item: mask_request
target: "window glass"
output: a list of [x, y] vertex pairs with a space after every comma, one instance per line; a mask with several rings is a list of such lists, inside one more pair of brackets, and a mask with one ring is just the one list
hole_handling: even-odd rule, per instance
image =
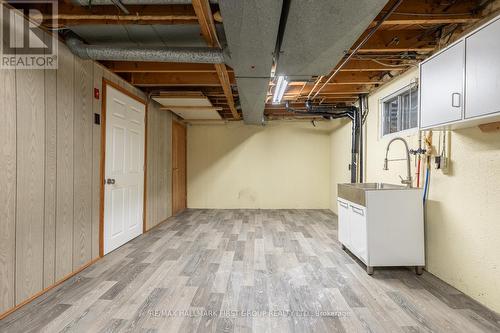
[[395, 133], [417, 127], [418, 119], [418, 88], [414, 86], [409, 86], [387, 97], [382, 100], [382, 134], [385, 135]]

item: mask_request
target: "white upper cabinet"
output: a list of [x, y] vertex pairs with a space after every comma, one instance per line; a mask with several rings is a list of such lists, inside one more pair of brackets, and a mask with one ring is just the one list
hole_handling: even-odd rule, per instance
[[466, 119], [500, 112], [500, 20], [496, 20], [480, 29], [475, 33], [466, 38], [466, 100], [465, 117]]
[[462, 119], [462, 115], [464, 102], [464, 76], [465, 54], [465, 42], [461, 41], [422, 63], [420, 67], [420, 127], [425, 128], [448, 123]]
[[420, 68], [420, 129], [455, 129], [469, 127], [491, 122], [500, 121], [500, 15], [434, 56], [421, 63]]

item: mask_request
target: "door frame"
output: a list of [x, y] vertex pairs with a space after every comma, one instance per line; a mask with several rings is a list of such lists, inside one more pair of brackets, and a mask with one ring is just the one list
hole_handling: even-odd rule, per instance
[[185, 185], [186, 195], [184, 199], [185, 203], [185, 207], [187, 210], [187, 127], [185, 123], [180, 121], [176, 119], [172, 119], [172, 132], [171, 137], [172, 135], [171, 158], [172, 163], [171, 168], [171, 189], [172, 199], [171, 206], [172, 216], [175, 216], [174, 211], [174, 182], [173, 157], [174, 135], [174, 131], [173, 127], [175, 123], [185, 128], [185, 142], [186, 146], [185, 153], [185, 169], [186, 167], [184, 181]]
[[145, 120], [144, 143], [144, 163], [143, 210], [143, 233], [146, 232], [146, 216], [147, 180], [147, 121], [148, 109], [146, 100], [141, 98], [115, 83], [102, 77], [102, 89], [101, 112], [101, 120], [100, 124], [101, 128], [101, 134], [100, 169], [100, 205], [99, 228], [99, 257], [104, 257], [104, 219], [105, 175], [106, 131], [106, 109], [107, 85], [115, 89], [129, 97], [137, 101], [145, 106]]

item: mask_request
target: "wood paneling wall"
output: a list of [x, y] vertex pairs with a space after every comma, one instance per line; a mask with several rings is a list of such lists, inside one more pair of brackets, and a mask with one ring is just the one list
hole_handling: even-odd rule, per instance
[[[16, 157], [17, 152], [16, 121], [16, 71], [3, 69], [5, 70], [0, 70], [0, 101], [1, 105], [0, 112], [0, 199], [0, 313], [13, 305], [15, 298], [14, 290], [15, 268], [15, 230], [16, 208], [16, 182], [17, 178]], [[6, 23], [0, 18], [2, 24]]]
[[146, 189], [147, 195], [146, 218], [146, 228], [149, 229], [162, 222], [172, 215], [172, 184], [171, 163], [172, 131], [172, 122], [173, 114], [159, 109], [159, 105], [151, 101], [148, 106], [147, 151], [147, 180]]
[[[0, 314], [12, 308], [52, 285], [99, 256], [100, 125], [94, 124], [94, 113], [101, 114], [101, 100], [93, 97], [94, 86], [102, 92], [102, 81], [103, 77], [125, 88], [140, 97], [146, 99], [144, 94], [107, 70], [97, 63], [77, 58], [60, 42], [58, 58], [60, 67], [56, 70], [0, 70], [0, 171]], [[147, 213], [147, 226], [152, 227], [170, 216], [170, 145], [172, 115], [168, 112], [160, 111], [157, 103], [149, 102], [148, 148]]]

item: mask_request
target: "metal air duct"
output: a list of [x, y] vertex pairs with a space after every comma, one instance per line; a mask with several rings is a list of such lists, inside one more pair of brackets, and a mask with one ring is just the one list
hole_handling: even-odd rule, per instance
[[230, 54], [230, 65], [234, 69], [244, 121], [248, 124], [261, 125], [264, 120], [264, 110], [273, 61], [273, 55], [277, 39], [282, 8], [282, 0], [219, 0], [219, 6], [221, 11], [225, 32]]
[[[192, 0], [121, 0], [120, 2], [124, 5], [177, 5], [175, 4], [183, 5], [187, 5], [192, 4]], [[114, 5], [113, 0], [73, 0], [73, 3], [84, 6], [103, 5]], [[218, 2], [217, 0], [210, 0], [209, 2], [214, 4]]]
[[84, 44], [82, 40], [73, 33], [69, 33], [65, 39], [66, 44], [73, 53], [83, 59], [118, 61], [174, 62], [193, 63], [209, 63], [213, 64], [224, 63], [224, 54], [222, 50], [211, 48], [194, 47], [158, 48], [130, 47], [115, 47], [96, 45], [92, 45]]

